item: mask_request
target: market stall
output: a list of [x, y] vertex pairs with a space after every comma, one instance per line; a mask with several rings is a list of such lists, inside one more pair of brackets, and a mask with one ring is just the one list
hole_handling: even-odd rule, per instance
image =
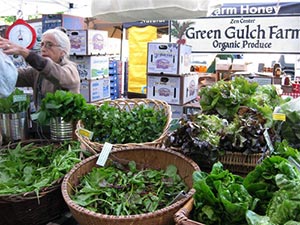
[[[64, 14], [45, 14], [38, 27], [45, 30], [62, 25], [68, 26], [66, 32], [71, 41], [71, 58], [78, 66], [82, 92], [74, 93], [62, 90], [47, 94], [42, 100], [39, 108], [32, 113], [30, 104], [32, 100], [28, 92], [18, 89], [7, 98], [0, 99], [0, 175], [1, 179], [0, 192], [1, 225], [80, 225], [121, 224], [190, 225], [194, 224], [205, 225], [259, 225], [263, 220], [266, 225], [279, 225], [298, 224], [300, 208], [299, 188], [300, 172], [299, 136], [300, 125], [299, 84], [293, 76], [287, 83], [284, 59], [277, 61], [277, 55], [296, 55], [300, 52], [298, 3], [242, 4], [225, 4], [219, 8], [210, 1], [148, 1], [149, 5], [145, 6], [142, 1], [106, 1], [101, 4], [96, 0], [91, 2], [92, 17], [85, 18]], [[119, 61], [108, 57], [109, 37], [115, 36], [121, 41], [130, 40], [132, 49], [129, 56], [122, 55]], [[192, 56], [216, 54], [212, 75], [207, 72], [208, 65], [192, 66]], [[37, 122], [39, 129], [49, 125], [50, 136], [40, 135], [41, 140], [27, 134], [27, 126], [33, 121]], [[119, 95], [126, 84], [129, 91], [145, 91], [146, 97], [134, 98]], [[156, 42], [157, 29], [168, 30], [169, 42]], [[199, 88], [198, 81], [209, 77], [211, 82]], [[256, 56], [257, 63], [248, 64], [247, 54]], [[131, 64], [125, 67], [123, 57], [128, 57]], [[111, 29], [104, 30], [103, 21], [107, 21]], [[74, 3], [67, 5], [73, 9], [80, 6]], [[273, 61], [273, 57], [276, 63], [270, 64], [263, 60]], [[124, 76], [125, 68], [129, 71], [128, 77]], [[288, 14], [295, 9], [296, 13]], [[148, 36], [142, 39], [145, 32]], [[140, 30], [146, 31], [141, 35]]]

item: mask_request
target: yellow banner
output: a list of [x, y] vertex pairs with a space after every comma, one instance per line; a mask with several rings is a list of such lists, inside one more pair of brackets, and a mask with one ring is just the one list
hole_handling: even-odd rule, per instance
[[128, 92], [141, 93], [143, 89], [147, 84], [146, 74], [147, 58], [147, 47], [148, 43], [156, 39], [157, 39], [157, 28], [152, 26], [148, 26], [144, 27], [132, 27], [128, 29], [128, 43], [129, 47], [128, 70]]

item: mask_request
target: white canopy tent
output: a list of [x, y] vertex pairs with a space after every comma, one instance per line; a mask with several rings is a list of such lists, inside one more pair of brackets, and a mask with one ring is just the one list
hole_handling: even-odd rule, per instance
[[0, 16], [20, 16], [19, 14], [21, 11], [23, 19], [27, 19], [28, 16], [31, 16], [43, 14], [52, 14], [61, 13], [78, 16], [85, 17], [91, 17], [91, 0], [69, 0], [71, 1], [65, 0], [2, 0], [0, 10]]
[[108, 21], [115, 22], [130, 22], [146, 20], [164, 20], [181, 19], [194, 18], [206, 16], [210, 9], [217, 6], [219, 1], [201, 0], [184, 0], [186, 1], [178, 0], [112, 0], [107, 0], [100, 3], [100, 2], [96, 0], [91, 1], [92, 16], [100, 18]]
[[[0, 16], [17, 16], [19, 11], [23, 13], [25, 20], [28, 15], [50, 14], [61, 13], [84, 17], [94, 17], [111, 22], [131, 22], [145, 20], [162, 20], [185, 19], [191, 19], [208, 15], [214, 9], [224, 3], [238, 3], [234, 0], [163, 0], [165, 1], [159, 0], [1, 0]], [[300, 0], [263, 0], [264, 2], [296, 2]], [[242, 3], [257, 2], [262, 2], [261, 0], [243, 0]]]

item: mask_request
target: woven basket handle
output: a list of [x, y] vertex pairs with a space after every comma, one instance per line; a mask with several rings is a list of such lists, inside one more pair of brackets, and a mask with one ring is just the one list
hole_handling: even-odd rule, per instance
[[188, 219], [188, 217], [193, 208], [193, 205], [194, 201], [192, 197], [174, 216], [174, 219], [176, 223], [176, 225], [203, 225], [205, 224]]

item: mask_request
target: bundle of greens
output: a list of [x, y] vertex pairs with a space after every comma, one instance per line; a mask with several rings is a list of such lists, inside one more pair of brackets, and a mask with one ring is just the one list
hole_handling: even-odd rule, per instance
[[[209, 167], [218, 160], [219, 157], [225, 153], [225, 151], [236, 152], [240, 152], [245, 154], [258, 153], [266, 153], [268, 149], [267, 141], [265, 140], [264, 133], [267, 130], [263, 127], [267, 120], [258, 111], [241, 105], [232, 121], [229, 122], [225, 119], [220, 118], [219, 115], [213, 114], [199, 114], [186, 118], [184, 117], [179, 120], [179, 127], [169, 134], [165, 141], [165, 146], [179, 148], [181, 152], [192, 159], [201, 166], [208, 164]], [[271, 141], [273, 141], [275, 137], [273, 130], [269, 129], [268, 131]]]
[[300, 179], [300, 173], [295, 166], [291, 164], [288, 160], [280, 156], [271, 156], [263, 160], [261, 164], [257, 165], [254, 170], [249, 173], [245, 178], [243, 183], [248, 192], [255, 198], [259, 200], [254, 211], [261, 215], [265, 215], [270, 201], [273, 197], [275, 192], [279, 190], [278, 182], [276, 180], [278, 176], [282, 176], [288, 180], [295, 180]]
[[225, 119], [221, 119], [216, 115], [212, 115], [198, 114], [191, 118], [186, 118], [184, 117], [179, 120], [179, 126], [172, 132], [168, 136], [165, 141], [165, 146], [179, 148], [182, 153], [187, 156], [192, 158], [196, 162], [201, 165], [201, 160], [207, 162], [210, 166], [216, 161], [220, 154], [222, 154], [220, 147], [219, 149], [220, 140], [228, 123]]
[[290, 146], [286, 140], [281, 141], [283, 142], [275, 142], [274, 151], [271, 157], [264, 159], [262, 163], [256, 167], [253, 171], [248, 174], [244, 180], [244, 184], [251, 195], [257, 199], [257, 206], [254, 210], [250, 210], [245, 214], [249, 225], [300, 225], [300, 173], [298, 164], [300, 163], [300, 154], [298, 150]]
[[82, 117], [82, 115], [86, 109], [87, 103], [85, 99], [81, 94], [76, 94], [68, 91], [58, 90], [54, 93], [47, 93], [45, 97], [42, 101], [40, 108], [38, 112], [38, 122], [41, 124], [49, 124], [51, 118], [62, 117], [65, 122], [74, 122], [80, 120]]
[[192, 215], [192, 219], [208, 225], [241, 225], [246, 224], [246, 211], [254, 208], [255, 204], [251, 195], [247, 191], [243, 185], [243, 178], [237, 175], [232, 174], [228, 170], [224, 170], [222, 164], [219, 162], [214, 164], [212, 170], [209, 174], [199, 171], [194, 172], [193, 176], [194, 182], [193, 186], [196, 191], [194, 195], [194, 207]]
[[111, 161], [104, 167], [95, 167], [88, 173], [81, 178], [79, 185], [75, 187], [75, 192], [71, 197], [74, 202], [83, 207], [95, 212], [110, 215], [114, 215], [118, 216], [123, 215], [135, 215], [152, 212], [170, 205], [178, 194], [182, 191], [188, 191], [187, 187], [184, 182], [178, 174], [176, 166], [170, 165], [164, 170], [159, 170], [148, 168], [139, 169], [134, 161], [129, 161], [126, 165], [115, 161]]
[[266, 211], [266, 214], [261, 215], [251, 210], [247, 211], [246, 216], [249, 225], [300, 225], [300, 180], [298, 179], [294, 180], [290, 180], [286, 178], [286, 176], [282, 174], [277, 174], [275, 178], [276, 185], [279, 187], [279, 191], [274, 192], [273, 197], [271, 198]]
[[258, 84], [254, 82], [252, 83], [248, 82], [245, 78], [240, 77], [236, 77], [233, 81], [227, 81], [221, 80], [217, 82], [210, 86], [205, 87], [201, 89], [199, 94], [201, 98], [200, 99], [200, 104], [201, 108], [205, 114], [217, 114], [221, 117], [226, 119], [231, 120], [238, 110], [240, 106], [245, 106], [248, 101], [250, 96], [254, 94], [258, 86]]
[[242, 77], [237, 77], [233, 80], [229, 81], [219, 81], [210, 86], [205, 87], [200, 90], [200, 105], [204, 114], [218, 114], [221, 118], [225, 118], [230, 121], [234, 118], [240, 107], [241, 106], [245, 106], [250, 108], [256, 110], [262, 114], [267, 121], [266, 122], [265, 127], [271, 127], [273, 124], [272, 114], [275, 107], [289, 100], [285, 100], [280, 97], [277, 93], [275, 86], [271, 85], [259, 85], [255, 82], [250, 82]]
[[7, 114], [12, 113], [12, 114], [16, 113], [25, 112], [29, 109], [30, 104], [30, 100], [29, 96], [24, 93], [25, 92], [19, 89], [17, 87], [8, 97], [4, 98], [0, 98], [0, 113], [3, 113]]
[[264, 136], [264, 132], [267, 131], [272, 142], [275, 138], [275, 132], [271, 128], [267, 130], [264, 125], [266, 124], [266, 119], [258, 111], [245, 106], [241, 106], [232, 121], [228, 125], [225, 130], [222, 136], [220, 143], [219, 148], [226, 151], [237, 152], [241, 152], [245, 154], [258, 153], [266, 153], [268, 149], [267, 141], [266, 141]]
[[94, 105], [89, 105], [82, 116], [82, 121], [84, 125], [84, 128], [94, 133], [92, 140], [100, 143], [109, 142], [113, 144], [134, 143], [142, 143], [152, 141], [160, 137], [167, 122], [167, 117], [163, 110], [158, 110], [144, 104], [136, 106], [130, 110], [122, 110], [109, 104], [108, 102], [105, 102], [98, 107]]

